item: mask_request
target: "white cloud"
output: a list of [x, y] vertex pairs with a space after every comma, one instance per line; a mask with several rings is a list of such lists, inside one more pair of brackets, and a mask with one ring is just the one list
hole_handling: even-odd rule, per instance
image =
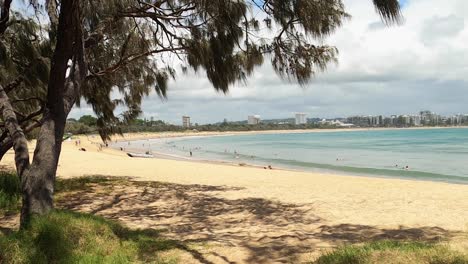
[[439, 41], [447, 40], [451, 40], [457, 36], [464, 28], [464, 18], [456, 16], [452, 14], [448, 16], [443, 17], [435, 16], [427, 20], [425, 24], [421, 33], [421, 38], [424, 44], [430, 46], [435, 43]]

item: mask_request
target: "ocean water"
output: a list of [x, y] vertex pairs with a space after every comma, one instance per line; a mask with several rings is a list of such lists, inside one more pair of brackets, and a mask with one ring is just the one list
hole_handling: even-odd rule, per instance
[[358, 175], [405, 178], [468, 184], [468, 128], [446, 128], [442, 129], [408, 129], [386, 130], [348, 131], [302, 133], [268, 134], [203, 137], [191, 137], [175, 139], [149, 140], [132, 142], [132, 146], [142, 151], [150, 150], [176, 156], [189, 157], [189, 151], [192, 151], [193, 159], [208, 160], [214, 160], [295, 169], [306, 171], [337, 172], [354, 175]]

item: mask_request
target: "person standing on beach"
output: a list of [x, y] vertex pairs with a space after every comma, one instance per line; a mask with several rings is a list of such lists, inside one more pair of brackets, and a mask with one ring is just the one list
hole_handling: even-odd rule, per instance
[[190, 149], [190, 157], [192, 157], [192, 151]]

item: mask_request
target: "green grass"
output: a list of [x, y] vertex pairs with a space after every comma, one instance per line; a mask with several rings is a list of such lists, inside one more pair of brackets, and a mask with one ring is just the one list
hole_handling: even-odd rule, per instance
[[458, 252], [452, 250], [447, 247], [442, 245], [418, 242], [384, 241], [372, 242], [359, 246], [355, 245], [343, 246], [334, 251], [324, 254], [312, 263], [317, 264], [372, 264], [376, 263], [397, 264], [415, 263], [426, 264], [468, 264], [468, 255]]
[[155, 230], [131, 230], [111, 221], [93, 215], [62, 211], [54, 211], [47, 215], [33, 218], [28, 229], [15, 232], [0, 237], [0, 263], [10, 264], [23, 263], [136, 263], [176, 263], [177, 259], [173, 257], [160, 257], [161, 252], [177, 248], [177, 242], [160, 238]]
[[15, 173], [6, 172], [0, 171], [0, 213], [14, 212], [18, 210], [20, 206], [20, 197], [21, 199], [20, 190], [20, 186], [19, 179]]

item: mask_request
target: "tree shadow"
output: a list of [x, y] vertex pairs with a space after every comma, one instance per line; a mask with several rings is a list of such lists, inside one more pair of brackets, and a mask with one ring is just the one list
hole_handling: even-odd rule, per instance
[[[384, 229], [372, 226], [344, 224], [336, 225], [326, 225], [326, 220], [316, 215], [312, 204], [292, 204], [252, 197], [232, 199], [225, 198], [227, 194], [241, 190], [241, 188], [222, 186], [188, 185], [153, 182], [146, 182], [115, 178], [110, 181], [96, 181], [85, 184], [86, 188], [68, 191], [60, 194], [57, 204], [62, 208], [94, 214], [119, 221], [130, 227], [158, 230], [166, 238], [172, 239], [175, 247], [189, 253], [193, 258], [202, 263], [269, 263], [273, 262], [280, 263], [296, 262], [296, 256], [316, 251], [325, 247], [331, 247], [346, 243], [355, 243], [385, 239], [400, 240], [416, 240], [433, 242], [449, 238], [453, 233], [441, 228], [435, 227]], [[198, 249], [188, 245], [209, 243], [216, 246]]]
[[13, 228], [5, 227], [0, 227], [0, 235], [8, 235], [14, 232], [15, 230]]
[[363, 225], [340, 224], [340, 225], [329, 226], [325, 225], [320, 227], [320, 232], [316, 235], [319, 237], [330, 241], [339, 242], [344, 241], [350, 243], [356, 243], [381, 240], [413, 240], [429, 242], [438, 242], [456, 234], [454, 233], [439, 227], [426, 227], [412, 228], [401, 226], [396, 229], [384, 229]]

